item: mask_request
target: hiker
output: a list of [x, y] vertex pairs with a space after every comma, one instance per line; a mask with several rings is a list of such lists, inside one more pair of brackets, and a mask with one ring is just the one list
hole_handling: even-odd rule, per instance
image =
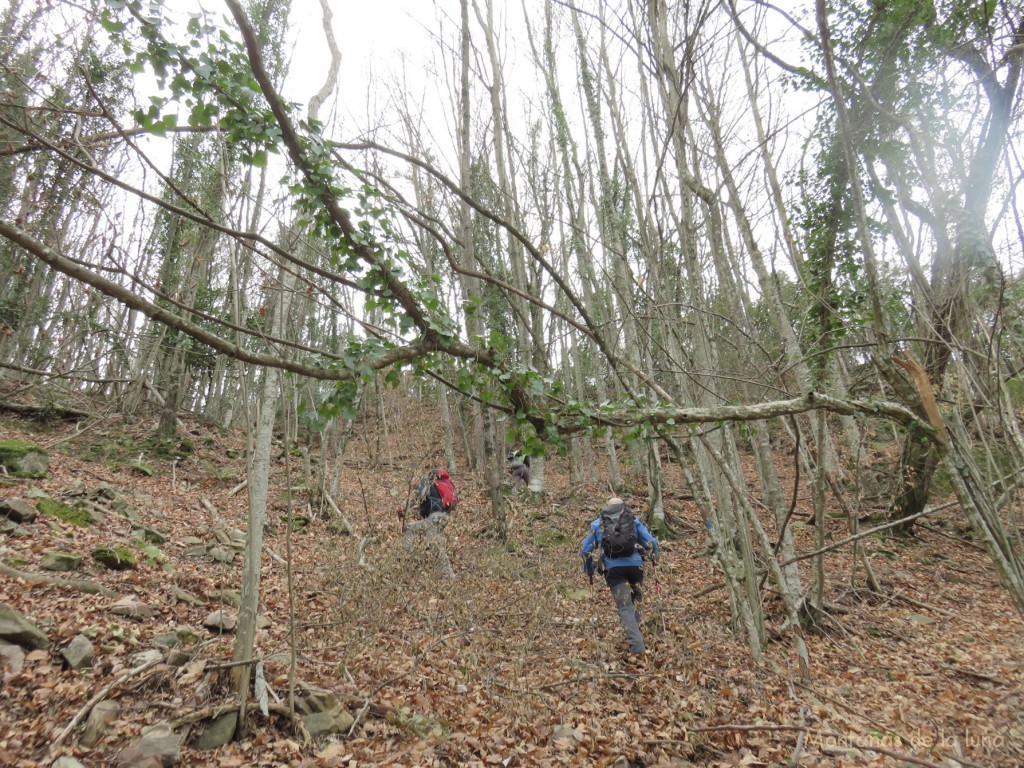
[[509, 453], [507, 457], [509, 464], [509, 470], [511, 474], [513, 483], [513, 492], [517, 495], [521, 486], [528, 487], [529, 483], [530, 463], [530, 456], [521, 449], [517, 449]]
[[[407, 503], [401, 514], [403, 525], [403, 551], [410, 554], [415, 540], [421, 537], [425, 539], [429, 547], [434, 550], [445, 579], [454, 579], [455, 575], [446, 552], [444, 534], [449, 514], [458, 501], [454, 485], [447, 471], [443, 468], [433, 469], [420, 481], [417, 496]], [[406, 514], [414, 502], [418, 508], [419, 519], [406, 525], [405, 520]]]
[[[595, 570], [602, 572], [614, 599], [619, 619], [625, 630], [630, 654], [644, 654], [645, 647], [640, 628], [639, 604], [642, 599], [642, 587], [644, 576], [644, 558], [649, 555], [655, 563], [661, 550], [655, 538], [620, 498], [614, 497], [608, 500], [597, 518], [593, 521], [581, 547], [584, 569], [592, 584]], [[593, 555], [599, 551], [600, 561], [595, 565]]]

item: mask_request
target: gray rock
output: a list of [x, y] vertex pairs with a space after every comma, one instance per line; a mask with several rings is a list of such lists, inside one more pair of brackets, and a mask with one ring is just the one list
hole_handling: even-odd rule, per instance
[[296, 702], [296, 708], [300, 714], [305, 715], [320, 712], [328, 712], [340, 709], [341, 704], [337, 697], [332, 691], [320, 690], [311, 692], [298, 698]]
[[139, 600], [133, 596], [126, 596], [112, 604], [107, 608], [113, 614], [136, 619], [149, 618], [154, 616], [157, 612], [155, 608]]
[[8, 605], [0, 604], [0, 640], [31, 649], [42, 649], [49, 646], [50, 640], [43, 632]]
[[150, 768], [150, 766], [160, 766], [168, 768], [179, 764], [181, 759], [180, 751], [181, 737], [173, 732], [167, 723], [145, 729], [141, 737], [127, 747], [121, 750], [116, 759], [116, 764], [122, 768]]
[[126, 507], [117, 511], [119, 514], [130, 522], [133, 523], [139, 523], [141, 519], [138, 513], [130, 507]]
[[93, 644], [86, 636], [79, 634], [74, 637], [67, 647], [62, 650], [61, 654], [70, 669], [77, 671], [81, 670], [92, 665], [95, 655], [95, 650]]
[[120, 705], [114, 700], [105, 700], [98, 703], [92, 710], [87, 719], [81, 742], [84, 746], [92, 747], [98, 743], [108, 728], [117, 718], [120, 712]]
[[204, 544], [196, 544], [188, 547], [185, 551], [185, 555], [192, 558], [203, 558], [207, 557], [207, 546]]
[[50, 768], [86, 768], [83, 764], [75, 758], [70, 756], [63, 756], [58, 758], [51, 764]]
[[204, 543], [202, 539], [194, 536], [186, 536], [179, 541], [182, 546], [190, 547], [194, 546], [203, 545]]
[[212, 750], [224, 746], [232, 740], [237, 725], [238, 713], [236, 711], [226, 713], [216, 718], [193, 739], [192, 746], [199, 750]]
[[132, 654], [129, 658], [129, 662], [132, 667], [136, 667], [153, 661], [157, 661], [164, 658], [164, 652], [157, 649], [149, 649]]
[[222, 547], [212, 547], [208, 552], [209, 557], [216, 561], [229, 564], [233, 562], [237, 554], [236, 552]]
[[303, 717], [303, 724], [311, 738], [316, 738], [334, 733], [345, 733], [352, 725], [355, 719], [344, 709], [326, 712], [315, 712]]
[[210, 594], [211, 600], [233, 607], [240, 607], [241, 595], [238, 590], [226, 589], [221, 589]]
[[14, 538], [25, 538], [29, 536], [29, 531], [24, 526], [17, 524], [6, 518], [0, 518], [0, 533], [7, 534]]
[[171, 586], [170, 589], [171, 594], [178, 600], [187, 604], [194, 606], [201, 606], [206, 604], [207, 601], [187, 591], [176, 586]]
[[173, 632], [166, 633], [163, 633], [153, 636], [152, 640], [153, 644], [163, 649], [168, 649], [175, 648], [180, 645], [180, 640], [177, 634]]
[[38, 516], [38, 510], [31, 504], [19, 498], [11, 498], [0, 500], [0, 515], [5, 516], [16, 523], [32, 523]]
[[25, 654], [23, 650], [20, 646], [2, 641], [0, 641], [0, 669], [7, 667], [12, 672], [16, 674], [21, 672], [24, 668]]
[[161, 544], [165, 543], [167, 538], [165, 534], [153, 528], [144, 525], [140, 525], [133, 530], [132, 536], [137, 540], [155, 544]]
[[78, 568], [82, 561], [82, 557], [71, 553], [56, 551], [49, 551], [44, 554], [41, 560], [40, 567], [45, 570], [59, 572], [66, 572], [74, 570]]
[[234, 631], [237, 625], [237, 618], [235, 615], [225, 612], [222, 608], [213, 612], [204, 620], [203, 625], [210, 630], [228, 632]]

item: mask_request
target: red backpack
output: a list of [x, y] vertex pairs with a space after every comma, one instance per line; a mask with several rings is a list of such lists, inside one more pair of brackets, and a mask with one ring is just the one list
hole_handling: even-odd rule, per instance
[[434, 484], [440, 495], [444, 511], [449, 512], [455, 507], [458, 502], [458, 496], [454, 485], [447, 471], [443, 468], [438, 468], [434, 473]]

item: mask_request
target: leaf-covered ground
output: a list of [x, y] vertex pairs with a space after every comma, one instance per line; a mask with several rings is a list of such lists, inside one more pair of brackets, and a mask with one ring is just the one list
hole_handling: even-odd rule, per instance
[[[287, 471], [296, 515], [305, 515], [307, 462], [299, 452], [275, 451], [260, 612], [269, 620], [256, 639], [273, 698], [288, 702], [290, 647], [298, 650], [297, 683], [333, 690], [358, 719], [352, 733], [305, 745], [284, 717], [250, 710], [244, 737], [214, 751], [183, 750], [183, 765], [626, 766], [687, 765], [1019, 765], [1024, 763], [1024, 637], [1022, 623], [983, 552], [964, 536], [964, 523], [955, 508], [929, 518], [913, 540], [868, 537], [867, 548], [883, 591], [873, 594], [859, 577], [851, 586], [849, 548], [828, 557], [830, 622], [823, 633], [806, 637], [812, 664], [810, 681], [801, 681], [780, 605], [769, 591], [766, 602], [774, 637], [757, 664], [731, 627], [725, 590], [701, 593], [720, 581], [703, 533], [703, 517], [669, 476], [669, 512], [680, 536], [665, 543], [657, 584], [648, 579], [644, 624], [650, 652], [640, 663], [628, 658], [609, 594], [600, 583], [591, 591], [579, 571], [578, 545], [606, 492], [600, 484], [569, 486], [567, 464], [556, 456], [546, 461], [547, 496], [541, 501], [513, 500], [508, 508], [512, 547], [493, 539], [484, 491], [461, 465], [454, 474], [462, 500], [446, 532], [457, 581], [442, 581], [427, 552], [404, 559], [396, 514], [434, 441], [431, 414], [398, 400], [387, 402], [387, 419], [358, 427], [345, 452], [337, 513], [286, 536]], [[0, 562], [36, 574], [44, 551], [59, 550], [84, 555], [81, 569], [60, 578], [88, 580], [109, 588], [115, 598], [0, 576], [0, 599], [36, 622], [53, 640], [50, 650], [31, 653], [22, 673], [0, 672], [0, 766], [46, 766], [58, 754], [74, 755], [86, 765], [108, 765], [145, 726], [230, 702], [226, 673], [215, 666], [230, 659], [233, 637], [203, 629], [204, 618], [240, 588], [241, 555], [229, 564], [210, 560], [200, 548], [245, 525], [244, 436], [190, 423], [179, 435], [191, 444], [179, 457], [161, 456], [147, 440], [156, 419], [135, 419], [129, 426], [113, 415], [83, 424], [40, 428], [27, 421], [0, 421], [0, 437], [37, 441], [51, 451], [47, 480], [4, 479], [0, 497], [28, 497], [37, 490], [74, 503], [105, 484], [118, 492], [144, 524], [167, 534], [166, 542], [141, 549], [135, 570], [105, 571], [88, 558], [97, 545], [133, 545], [135, 525], [114, 512], [94, 526], [78, 527], [44, 515], [27, 527], [28, 536], [0, 535]], [[91, 697], [132, 666], [131, 654], [152, 647], [155, 636], [186, 627], [200, 636], [185, 667], [158, 665], [110, 691], [122, 706], [119, 718], [92, 749], [81, 745], [75, 728], [55, 751], [51, 745]], [[58, 651], [80, 632], [92, 637], [98, 659], [84, 674], [63, 669]], [[113, 601], [133, 594], [158, 610], [155, 617], [137, 620], [110, 613]], [[846, 520], [835, 518], [826, 534], [835, 541], [848, 535]], [[801, 548], [813, 549], [815, 530], [799, 522]], [[155, 472], [150, 478], [131, 466], [140, 455]], [[290, 547], [294, 589], [290, 603], [286, 566]], [[201, 606], [181, 601], [180, 589], [202, 598]], [[799, 497], [797, 511], [809, 508], [809, 497]]]

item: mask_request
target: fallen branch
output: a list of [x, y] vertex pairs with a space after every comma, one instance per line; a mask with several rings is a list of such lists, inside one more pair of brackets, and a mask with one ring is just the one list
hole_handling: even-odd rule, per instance
[[984, 673], [972, 670], [966, 668], [943, 664], [941, 668], [953, 673], [1002, 686], [1008, 685], [1007, 681]]
[[904, 594], [900, 594], [895, 597], [897, 599], [919, 608], [936, 612], [945, 616], [952, 617], [956, 616], [956, 613], [950, 611], [909, 597]]
[[243, 480], [243, 481], [227, 492], [226, 496], [231, 497], [248, 486], [248, 479]]
[[58, 417], [64, 420], [73, 420], [95, 418], [96, 414], [64, 406], [52, 405], [32, 405], [0, 401], [0, 409], [37, 419], [43, 419]]
[[364, 537], [360, 542], [358, 549], [358, 558], [357, 565], [360, 567], [365, 568], [369, 567], [366, 561], [365, 552], [366, 549], [369, 545], [378, 541], [378, 537], [374, 535]]
[[656, 677], [657, 675], [645, 673], [610, 673], [606, 674], [580, 675], [567, 679], [544, 684], [538, 686], [538, 690], [551, 690], [568, 685], [602, 679], [638, 679], [646, 677]]
[[355, 530], [351, 523], [344, 514], [330, 494], [325, 491], [323, 494], [329, 505], [351, 534]]
[[164, 657], [161, 655], [129, 670], [121, 675], [99, 691], [90, 699], [86, 703], [72, 719], [59, 735], [55, 738], [50, 747], [51, 755], [55, 752], [74, 729], [91, 711], [98, 703], [106, 698], [113, 689], [130, 679], [143, 673], [156, 665], [164, 662]]
[[[238, 702], [205, 707], [181, 716], [170, 723], [171, 730], [175, 730], [205, 720], [213, 720], [233, 711], [238, 711], [240, 707]], [[269, 713], [285, 717], [294, 724], [303, 740], [303, 749], [309, 745], [311, 738], [302, 721], [301, 716], [292, 713], [287, 706], [279, 703], [271, 703], [268, 707]]]
[[193, 724], [202, 720], [215, 719], [232, 711], [236, 711], [240, 708], [237, 702], [232, 703], [210, 706], [191, 712], [176, 719], [170, 723], [170, 729], [176, 730], [182, 727]]
[[19, 570], [0, 562], [0, 572], [14, 579], [19, 579], [30, 583], [39, 583], [54, 586], [70, 588], [89, 594], [97, 594], [107, 597], [115, 597], [116, 593], [95, 582], [84, 580], [67, 580], [45, 574], [33, 573]]

